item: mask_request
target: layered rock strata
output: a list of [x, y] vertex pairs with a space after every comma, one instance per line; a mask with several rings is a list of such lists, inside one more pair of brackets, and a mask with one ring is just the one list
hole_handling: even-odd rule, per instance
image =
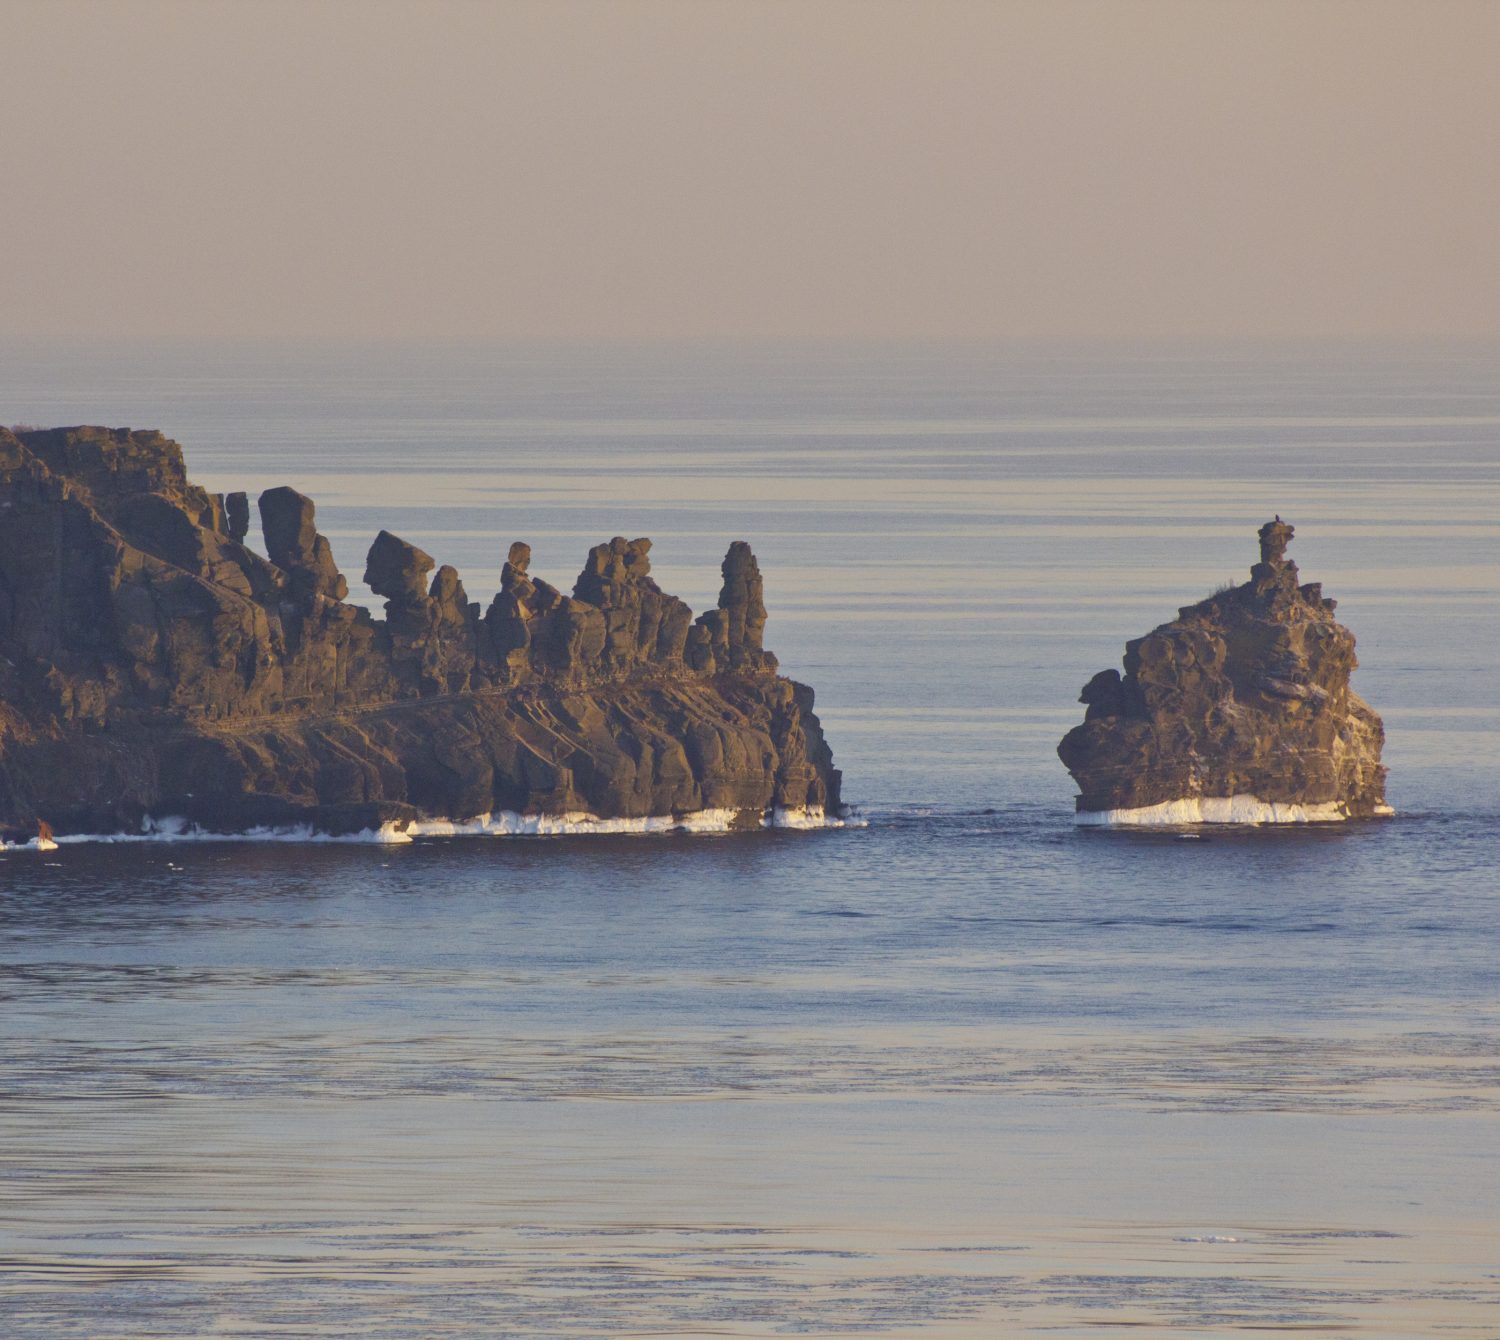
[[1386, 770], [1380, 763], [1384, 734], [1380, 718], [1349, 687], [1356, 664], [1354, 635], [1332, 617], [1337, 602], [1323, 597], [1320, 583], [1300, 584], [1296, 565], [1284, 556], [1294, 529], [1278, 517], [1259, 529], [1261, 560], [1251, 568], [1250, 580], [1180, 610], [1178, 618], [1125, 645], [1124, 674], [1110, 668], [1094, 676], [1082, 691], [1086, 719], [1064, 737], [1057, 751], [1079, 787], [1076, 818], [1087, 823], [1302, 822], [1389, 814], [1384, 797]]
[[268, 490], [258, 501], [265, 557], [247, 547], [251, 511], [245, 494], [212, 495], [187, 480], [180, 447], [159, 433], [87, 427], [0, 433], [0, 838], [27, 839], [46, 821], [59, 834], [137, 832], [174, 818], [219, 833], [266, 827], [399, 832], [418, 821], [483, 824], [502, 811], [523, 816], [587, 815], [622, 822], [714, 811], [736, 826], [840, 812], [839, 781], [807, 687], [781, 677], [762, 643], [765, 614], [759, 569], [747, 544], [729, 548], [718, 607], [699, 618], [650, 578], [650, 541], [615, 539], [592, 550], [570, 596], [531, 574], [528, 546], [510, 545], [498, 592], [487, 608], [470, 601], [458, 573], [388, 531], [377, 535], [363, 577], [384, 603], [384, 619], [345, 601], [349, 587], [316, 523], [313, 501], [287, 487]]

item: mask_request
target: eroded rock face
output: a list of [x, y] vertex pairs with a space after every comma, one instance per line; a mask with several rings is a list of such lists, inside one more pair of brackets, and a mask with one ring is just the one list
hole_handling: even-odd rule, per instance
[[[1261, 560], [1252, 567], [1250, 580], [1181, 610], [1178, 618], [1127, 644], [1123, 671], [1101, 670], [1082, 690], [1086, 719], [1063, 739], [1057, 751], [1078, 785], [1080, 814], [1141, 810], [1174, 803], [1246, 798], [1316, 817], [1365, 816], [1385, 812], [1385, 769], [1379, 762], [1385, 734], [1379, 717], [1349, 687], [1356, 661], [1354, 634], [1334, 620], [1335, 601], [1323, 598], [1319, 583], [1299, 585], [1297, 567], [1284, 556], [1294, 529], [1278, 517], [1259, 529]], [[1180, 813], [1228, 813], [1224, 806], [1189, 805]]]
[[[512, 543], [489, 610], [469, 601], [458, 572], [385, 530], [371, 544], [364, 578], [385, 603], [384, 620], [352, 605], [309, 498], [283, 487], [258, 499], [267, 557], [248, 549], [249, 503], [244, 494], [211, 495], [186, 480], [180, 447], [159, 434], [87, 427], [14, 434], [0, 428], [0, 835], [32, 833], [43, 818], [60, 834], [138, 828], [145, 817], [180, 816], [220, 831], [303, 822], [334, 831], [419, 816], [460, 820], [501, 809], [633, 818], [709, 808], [734, 810], [752, 824], [771, 807], [839, 809], [839, 775], [812, 708], [812, 690], [775, 676], [775, 660], [760, 645], [765, 616], [759, 572], [747, 545], [731, 547], [719, 607], [694, 626], [690, 609], [650, 579], [649, 541], [616, 539], [593, 549], [570, 597], [530, 573], [530, 547]], [[704, 654], [690, 655], [690, 633], [709, 625]]]
[[[315, 508], [311, 499], [288, 487], [279, 487], [264, 492], [258, 502], [268, 557], [274, 565], [288, 574], [291, 588], [299, 600], [309, 604], [316, 595], [342, 601], [348, 594], [348, 583], [337, 570], [328, 540], [316, 531], [314, 522]], [[232, 525], [229, 532], [238, 542], [243, 542], [245, 531], [234, 537]]]

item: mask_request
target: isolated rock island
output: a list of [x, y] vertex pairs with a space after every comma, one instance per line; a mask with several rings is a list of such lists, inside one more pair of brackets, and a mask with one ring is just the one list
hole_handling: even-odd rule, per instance
[[1336, 602], [1322, 596], [1320, 583], [1299, 585], [1297, 565], [1284, 556], [1294, 529], [1278, 517], [1259, 529], [1261, 557], [1246, 584], [1229, 587], [1179, 611], [1178, 618], [1125, 645], [1124, 672], [1102, 670], [1082, 690], [1086, 719], [1064, 737], [1057, 751], [1080, 789], [1076, 817], [1080, 823], [1119, 824], [1329, 821], [1391, 813], [1384, 799], [1386, 770], [1379, 762], [1385, 734], [1380, 717], [1349, 688], [1356, 664], [1354, 635], [1332, 617]]
[[370, 546], [364, 580], [385, 603], [383, 620], [354, 605], [308, 498], [290, 488], [272, 488], [257, 500], [266, 556], [246, 546], [251, 510], [246, 494], [212, 495], [187, 480], [180, 446], [157, 432], [79, 427], [0, 432], [0, 838], [34, 839], [42, 822], [63, 835], [148, 832], [186, 825], [218, 834], [268, 830], [400, 838], [420, 831], [547, 831], [577, 823], [619, 828], [815, 826], [840, 816], [839, 780], [807, 687], [777, 675], [777, 659], [762, 647], [766, 612], [757, 560], [742, 541], [728, 548], [718, 606], [699, 617], [650, 579], [649, 540], [614, 539], [593, 549], [569, 596], [532, 574], [528, 546], [511, 544], [497, 593], [486, 609], [468, 600], [458, 572], [384, 530]]

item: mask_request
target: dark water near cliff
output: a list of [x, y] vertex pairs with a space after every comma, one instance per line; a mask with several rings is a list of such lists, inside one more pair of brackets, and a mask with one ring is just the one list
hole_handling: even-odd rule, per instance
[[[649, 533], [659, 579], [701, 609], [728, 539], [750, 538], [768, 575], [769, 640], [788, 672], [810, 681], [866, 830], [735, 837], [424, 841], [402, 849], [214, 844], [0, 854], [0, 1332], [7, 1336], [1085, 1335], [1126, 1325], [1143, 1334], [1500, 1335], [1500, 704], [1495, 693], [1500, 516], [1500, 349], [541, 351], [10, 349], [0, 363], [0, 418], [161, 426], [186, 444], [193, 474], [212, 488], [303, 487], [353, 580], [374, 530], [385, 524], [460, 568], [472, 597], [488, 599], [510, 539], [530, 540], [540, 574], [566, 585], [598, 538]], [[1258, 523], [1277, 510], [1299, 526], [1292, 554], [1360, 636], [1359, 690], [1385, 714], [1395, 822], [1212, 835], [1075, 832], [1055, 741], [1077, 717], [1077, 687], [1134, 636], [1250, 565]]]

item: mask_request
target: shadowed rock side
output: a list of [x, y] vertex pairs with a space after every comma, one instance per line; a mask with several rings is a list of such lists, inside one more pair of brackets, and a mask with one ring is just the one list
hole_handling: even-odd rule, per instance
[[720, 606], [699, 618], [650, 579], [650, 541], [615, 539], [592, 550], [570, 596], [530, 574], [530, 548], [511, 544], [497, 595], [486, 609], [468, 599], [458, 573], [387, 531], [376, 536], [363, 578], [385, 602], [385, 619], [343, 602], [348, 590], [309, 499], [289, 488], [270, 489], [258, 501], [267, 557], [248, 549], [249, 501], [243, 493], [213, 496], [186, 480], [180, 447], [157, 432], [80, 428], [0, 433], [0, 835], [33, 836], [44, 818], [59, 835], [139, 830], [149, 820], [179, 816], [215, 832], [300, 824], [337, 834], [425, 817], [460, 821], [498, 811], [627, 819], [721, 809], [751, 827], [775, 808], [840, 813], [839, 780], [807, 687], [776, 676], [776, 659], [761, 646], [765, 617], [759, 568], [747, 544], [735, 542], [724, 562]]
[[1388, 813], [1384, 798], [1386, 770], [1379, 762], [1385, 733], [1379, 717], [1349, 687], [1356, 661], [1354, 635], [1332, 617], [1336, 602], [1322, 597], [1320, 584], [1299, 585], [1296, 565], [1284, 556], [1294, 530], [1278, 517], [1260, 529], [1261, 561], [1252, 567], [1250, 580], [1181, 610], [1177, 619], [1126, 645], [1124, 674], [1103, 670], [1082, 689], [1086, 720], [1067, 734], [1057, 750], [1081, 791], [1076, 803], [1080, 819], [1138, 822], [1334, 819]]

